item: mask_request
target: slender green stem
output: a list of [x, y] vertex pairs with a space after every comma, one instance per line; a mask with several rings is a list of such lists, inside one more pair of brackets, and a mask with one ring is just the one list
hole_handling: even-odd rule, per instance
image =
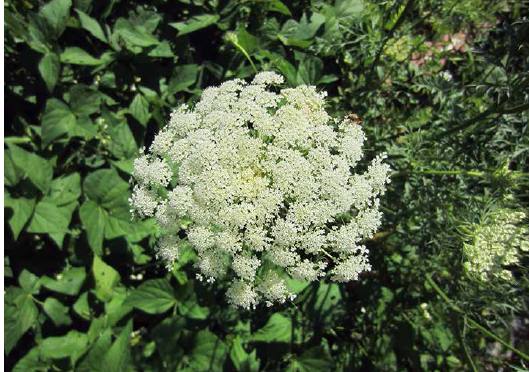
[[321, 251], [332, 260], [334, 261], [334, 257], [328, 253], [325, 249], [321, 248]]
[[258, 70], [254, 64], [252, 59], [245, 49], [239, 43], [235, 41], [232, 41], [235, 46], [239, 49], [248, 60], [250, 63], [256, 74], [258, 71]]
[[22, 144], [31, 142], [31, 139], [27, 137], [5, 137], [4, 140], [5, 143]]
[[467, 320], [469, 324], [481, 331], [482, 333], [495, 340], [524, 359], [529, 361], [529, 356], [517, 349], [513, 346], [482, 326], [471, 318], [466, 315], [464, 311], [454, 304], [453, 302], [441, 289], [433, 280], [430, 274], [425, 274], [426, 279], [428, 282], [451, 308], [453, 310], [464, 316], [465, 320]]

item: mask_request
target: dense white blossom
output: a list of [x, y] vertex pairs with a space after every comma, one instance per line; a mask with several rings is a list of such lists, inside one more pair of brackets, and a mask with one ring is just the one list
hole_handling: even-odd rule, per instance
[[270, 71], [257, 74], [251, 83], [236, 79], [204, 90], [201, 99], [194, 107], [184, 105], [173, 112], [167, 127], [157, 134], [147, 153], [142, 152], [134, 164], [133, 178], [135, 182], [131, 203], [134, 213], [140, 217], [155, 217], [164, 235], [158, 243], [157, 254], [170, 266], [180, 255], [178, 232], [185, 225], [187, 238], [197, 255], [197, 277], [211, 282], [226, 274], [235, 276], [225, 296], [231, 304], [249, 309], [261, 302], [271, 305], [293, 299], [285, 278], [307, 281], [317, 280], [329, 273], [332, 280], [343, 282], [358, 279], [359, 274], [370, 269], [367, 252], [361, 242], [373, 236], [380, 224], [379, 198], [388, 182], [389, 166], [384, 162], [385, 154], [379, 155], [369, 163], [365, 172], [358, 174], [353, 171], [363, 157], [362, 147], [366, 139], [361, 126], [349, 118], [341, 120], [331, 118], [324, 108], [326, 93], [307, 85], [280, 89], [284, 82], [284, 78]]
[[519, 225], [526, 216], [523, 212], [500, 209], [489, 214], [486, 219], [479, 224], [472, 225], [472, 234], [469, 242], [464, 244], [463, 251], [465, 258], [464, 266], [471, 276], [483, 281], [488, 281], [492, 279], [498, 279], [507, 280], [512, 279], [512, 272], [505, 267], [519, 263], [519, 250], [524, 251], [529, 251], [529, 240], [527, 236], [529, 229]]

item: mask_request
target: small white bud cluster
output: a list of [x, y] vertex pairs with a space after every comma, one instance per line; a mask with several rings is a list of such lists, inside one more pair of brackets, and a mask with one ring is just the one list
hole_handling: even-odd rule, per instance
[[[262, 72], [250, 84], [238, 79], [204, 90], [201, 100], [192, 109], [184, 105], [172, 114], [169, 125], [156, 136], [149, 152], [135, 161], [133, 176], [135, 184], [131, 203], [134, 213], [140, 217], [154, 217], [167, 235], [159, 241], [157, 254], [170, 266], [178, 259], [179, 253], [177, 234], [182, 225], [182, 218], [190, 221], [186, 232], [189, 242], [197, 254], [198, 278], [213, 282], [231, 268], [236, 277], [225, 295], [231, 304], [249, 309], [261, 302], [271, 305], [294, 299], [284, 280], [289, 276], [298, 280], [314, 281], [325, 275], [331, 257], [331, 280], [343, 282], [358, 279], [359, 274], [371, 268], [362, 240], [372, 237], [381, 222], [378, 197], [383, 194], [388, 181], [389, 166], [383, 162], [385, 155], [378, 155], [363, 174], [351, 173], [361, 159], [365, 136], [360, 125], [349, 119], [332, 120], [324, 108], [326, 94], [311, 86], [281, 89], [277, 93], [269, 87], [283, 84], [283, 77], [272, 72]], [[349, 216], [346, 221], [342, 218], [347, 212]]]
[[519, 249], [522, 251], [529, 251], [529, 240], [527, 236], [529, 229], [519, 225], [526, 216], [523, 212], [501, 209], [491, 213], [483, 223], [473, 225], [472, 241], [464, 244], [463, 251], [465, 258], [464, 267], [470, 275], [484, 282], [494, 279], [512, 280], [512, 272], [505, 267], [519, 262]]

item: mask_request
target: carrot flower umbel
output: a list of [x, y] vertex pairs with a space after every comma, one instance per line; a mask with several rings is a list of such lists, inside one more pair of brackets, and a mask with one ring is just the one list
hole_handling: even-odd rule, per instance
[[362, 149], [365, 137], [362, 127], [350, 119], [339, 120], [331, 118], [324, 108], [326, 94], [311, 86], [302, 85], [295, 88], [284, 88], [283, 77], [272, 72], [261, 72], [249, 84], [239, 78], [205, 89], [199, 102], [192, 108], [185, 105], [174, 111], [168, 125], [155, 138], [148, 152], [142, 152], [134, 164], [133, 178], [134, 188], [131, 200], [132, 212], [139, 217], [154, 217], [165, 235], [159, 240], [156, 254], [170, 266], [178, 260], [180, 247], [178, 233], [185, 219], [187, 239], [197, 254], [197, 277], [211, 282], [225, 276], [234, 277], [225, 297], [231, 304], [249, 309], [262, 302], [268, 305], [294, 299], [286, 283], [286, 278], [308, 281], [317, 280], [329, 271], [331, 280], [343, 282], [357, 279], [360, 273], [369, 270], [368, 251], [360, 242], [372, 236], [380, 225], [379, 198], [388, 182], [389, 166], [384, 162], [385, 154], [378, 155], [361, 175], [353, 172], [363, 155]]

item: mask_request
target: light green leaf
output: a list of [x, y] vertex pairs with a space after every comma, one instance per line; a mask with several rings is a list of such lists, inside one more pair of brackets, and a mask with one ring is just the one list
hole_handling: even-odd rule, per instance
[[52, 297], [49, 297], [45, 300], [43, 308], [46, 313], [52, 320], [56, 326], [60, 326], [64, 325], [66, 326], [71, 325], [72, 321], [68, 314], [69, 309], [56, 299]]
[[108, 301], [112, 298], [114, 286], [118, 284], [120, 279], [120, 275], [115, 269], [108, 265], [96, 255], [94, 255], [93, 264], [92, 269], [95, 281], [96, 288], [95, 288], [94, 292], [97, 298], [104, 302]]
[[[11, 208], [13, 211], [12, 215], [9, 217], [8, 222], [11, 229], [13, 233], [14, 239], [17, 240], [20, 233], [32, 215], [34, 211], [36, 202], [35, 199], [21, 198], [11, 198], [9, 194], [4, 189], [4, 208]], [[6, 218], [9, 214], [5, 214]]]
[[91, 248], [96, 255], [102, 255], [102, 245], [104, 234], [104, 230], [106, 223], [106, 213], [94, 200], [86, 200], [80, 208], [80, 218], [83, 225], [83, 229], [85, 229], [87, 233], [89, 243]]
[[13, 372], [38, 372], [48, 371], [52, 368], [48, 361], [43, 361], [39, 359], [39, 347], [34, 347], [23, 357], [17, 362], [13, 369]]
[[38, 310], [33, 300], [32, 296], [20, 288], [12, 287], [8, 287], [4, 296], [4, 347], [6, 355], [8, 355], [17, 343], [18, 341], [37, 320]]
[[92, 56], [84, 50], [78, 47], [68, 47], [61, 53], [60, 58], [61, 62], [64, 63], [80, 65], [95, 66], [103, 64], [109, 61], [107, 58], [103, 58], [99, 59]]
[[38, 203], [30, 223], [27, 230], [28, 232], [37, 233], [66, 233], [68, 230], [68, 226], [70, 222], [72, 213], [73, 211], [67, 207], [59, 207], [52, 202], [44, 199]]
[[123, 18], [119, 18], [116, 22], [114, 28], [114, 34], [118, 35], [124, 40], [128, 43], [134, 46], [147, 47], [160, 44], [159, 40], [155, 37], [147, 30], [141, 25], [134, 25], [130, 22]]
[[39, 345], [39, 349], [41, 357], [49, 359], [60, 359], [69, 357], [73, 366], [79, 357], [81, 357], [86, 350], [88, 341], [86, 334], [73, 330], [64, 336], [56, 337], [49, 337], [42, 340]]
[[167, 41], [163, 41], [158, 45], [156, 46], [152, 49], [148, 51], [147, 55], [151, 57], [166, 58], [171, 58], [175, 57], [174, 53], [173, 53], [170, 45]]
[[44, 149], [54, 140], [64, 134], [67, 134], [76, 124], [76, 117], [68, 105], [57, 99], [51, 98], [46, 103], [46, 105], [42, 119], [42, 145]]
[[69, 175], [57, 178], [52, 181], [51, 188], [48, 200], [52, 202], [59, 206], [71, 203], [77, 201], [81, 195], [81, 178], [79, 173], [73, 173]]
[[71, 0], [53, 0], [41, 8], [39, 15], [43, 16], [46, 20], [49, 25], [53, 30], [56, 38], [57, 38], [63, 33], [67, 26], [68, 20], [70, 14]]
[[112, 339], [111, 341], [112, 332], [112, 328], [107, 328], [101, 333], [93, 345], [90, 349], [87, 354], [80, 362], [76, 370], [76, 371], [81, 372], [101, 372], [103, 369], [104, 361], [106, 353], [108, 352], [112, 345]]
[[149, 104], [145, 97], [141, 93], [137, 93], [130, 106], [130, 111], [134, 118], [135, 118], [144, 126], [146, 125], [150, 117], [149, 110]]
[[132, 332], [132, 320], [130, 320], [121, 332], [117, 340], [112, 345], [104, 357], [102, 372], [112, 372], [119, 371], [128, 372], [131, 368], [130, 336]]
[[269, 11], [275, 11], [285, 15], [290, 16], [292, 15], [290, 11], [286, 5], [280, 1], [278, 0], [271, 0], [266, 3]]
[[101, 27], [97, 21], [82, 11], [76, 9], [82, 27], [95, 37], [103, 42], [107, 43], [108, 41]]
[[41, 59], [38, 66], [39, 71], [46, 85], [49, 92], [52, 93], [55, 86], [59, 77], [60, 69], [60, 59], [57, 54], [52, 52], [47, 52]]
[[216, 23], [220, 18], [220, 16], [216, 14], [205, 14], [201, 15], [195, 16], [184, 22], [170, 23], [168, 24], [178, 30], [178, 37], [198, 30], [209, 26]]
[[261, 328], [253, 335], [251, 339], [255, 341], [274, 342], [290, 342], [292, 335], [292, 323], [290, 319], [279, 313], [276, 313], [271, 316], [266, 325]]
[[165, 312], [177, 303], [174, 290], [166, 279], [153, 279], [145, 282], [133, 291], [125, 301], [125, 305], [129, 305], [146, 312], [150, 314], [159, 314]]
[[127, 305], [124, 303], [128, 295], [128, 291], [122, 286], [114, 287], [112, 299], [105, 303], [106, 323], [109, 327], [113, 326], [125, 316], [133, 310], [132, 306]]
[[20, 180], [24, 177], [24, 171], [14, 163], [10, 149], [4, 149], [4, 185], [9, 186], [13, 186], [17, 185]]
[[73, 308], [76, 313], [81, 317], [86, 320], [89, 320], [91, 315], [89, 302], [88, 301], [88, 292], [83, 292], [78, 298], [76, 302], [73, 304]]
[[108, 131], [111, 141], [109, 141], [109, 151], [115, 156], [120, 159], [131, 159], [137, 156], [138, 152], [138, 148], [134, 137], [126, 121], [122, 119], [119, 124], [111, 126]]
[[41, 278], [41, 284], [49, 290], [68, 295], [74, 296], [78, 294], [80, 289], [83, 284], [86, 277], [86, 273], [84, 267], [79, 267], [75, 268], [73, 267], [68, 269], [59, 276], [57, 280], [45, 276]]
[[49, 190], [53, 176], [53, 167], [47, 160], [34, 153], [29, 152], [13, 144], [8, 144], [11, 151], [12, 158], [16, 166], [24, 170], [29, 179], [42, 191], [45, 193]]
[[197, 64], [188, 64], [184, 65], [176, 66], [173, 71], [173, 75], [170, 81], [169, 86], [169, 92], [172, 94], [182, 91], [188, 88], [195, 83], [199, 69]]
[[221, 371], [227, 354], [228, 350], [224, 342], [211, 332], [207, 330], [202, 330], [195, 336], [192, 349], [188, 355], [191, 368], [196, 371]]

